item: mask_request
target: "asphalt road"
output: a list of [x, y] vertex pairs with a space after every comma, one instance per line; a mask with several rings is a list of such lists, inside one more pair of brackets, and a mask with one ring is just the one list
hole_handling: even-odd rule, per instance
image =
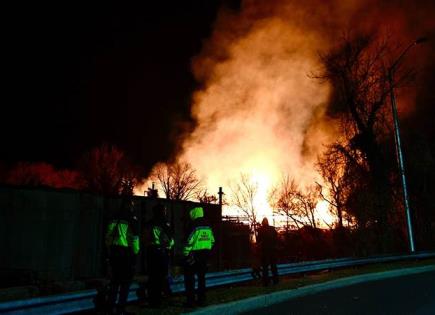
[[335, 314], [339, 315], [368, 314], [372, 315], [381, 314], [392, 314], [396, 315], [400, 314], [435, 315], [435, 272], [424, 273], [364, 283], [327, 291], [312, 295], [294, 299], [264, 308], [248, 312], [256, 315], [265, 314], [269, 315], [278, 314], [304, 315], [311, 314]]

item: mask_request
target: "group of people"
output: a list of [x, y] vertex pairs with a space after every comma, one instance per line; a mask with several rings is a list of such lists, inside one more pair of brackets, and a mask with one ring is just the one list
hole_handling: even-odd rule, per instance
[[[107, 313], [118, 314], [129, 314], [125, 309], [129, 290], [135, 271], [136, 262], [139, 251], [144, 248], [146, 257], [148, 276], [147, 288], [149, 305], [157, 308], [162, 302], [162, 293], [170, 290], [168, 278], [168, 274], [170, 253], [175, 244], [170, 225], [166, 218], [166, 209], [161, 203], [152, 208], [152, 217], [144, 226], [142, 235], [139, 235], [138, 220], [133, 214], [131, 201], [124, 199], [120, 209], [109, 223], [106, 234], [106, 244], [108, 253], [109, 273], [111, 279], [106, 307]], [[205, 276], [208, 256], [215, 242], [213, 231], [204, 218], [204, 209], [200, 207], [194, 207], [189, 211], [190, 223], [188, 237], [184, 240], [183, 249], [184, 278], [186, 297], [185, 305], [191, 307], [195, 305], [204, 305], [206, 296]], [[198, 289], [195, 295], [195, 274], [198, 280]]]

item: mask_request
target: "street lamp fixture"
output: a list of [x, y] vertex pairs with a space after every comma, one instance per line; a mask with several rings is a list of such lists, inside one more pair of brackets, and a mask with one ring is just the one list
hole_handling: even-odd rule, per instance
[[400, 176], [401, 179], [404, 204], [406, 215], [408, 234], [409, 244], [411, 253], [415, 252], [414, 236], [413, 233], [412, 224], [407, 186], [402, 148], [400, 134], [398, 115], [395, 96], [394, 91], [393, 77], [396, 69], [402, 59], [409, 50], [416, 45], [426, 42], [429, 39], [426, 37], [419, 37], [408, 46], [402, 52], [399, 56], [392, 64], [388, 71], [388, 76], [391, 100], [392, 111], [393, 115], [394, 130], [396, 149], [397, 156]]

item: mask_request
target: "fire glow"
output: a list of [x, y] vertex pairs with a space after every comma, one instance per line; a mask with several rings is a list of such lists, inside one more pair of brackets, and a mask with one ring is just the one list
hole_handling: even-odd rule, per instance
[[[217, 18], [212, 36], [205, 42], [201, 53], [193, 59], [192, 70], [202, 88], [193, 93], [191, 114], [196, 123], [194, 130], [182, 135], [181, 150], [176, 157], [177, 161], [190, 163], [204, 182], [209, 193], [215, 193], [222, 185], [227, 198], [230, 199], [231, 185], [239, 179], [241, 174], [249, 174], [251, 182], [258, 186], [255, 201], [258, 220], [263, 216], [271, 217], [272, 211], [268, 201], [268, 192], [284, 176], [289, 176], [302, 189], [322, 180], [316, 170], [315, 163], [325, 146], [337, 138], [336, 125], [324, 115], [329, 100], [330, 86], [309, 75], [318, 73], [321, 68], [318, 53], [331, 49], [346, 31], [359, 32], [369, 32], [383, 27], [397, 37], [412, 38], [411, 28], [433, 29], [433, 19], [419, 18], [423, 11], [411, 1], [404, 1], [402, 8], [391, 3], [372, 0], [332, 1], [308, 0], [303, 2], [290, 0], [243, 0], [239, 13], [223, 9]], [[329, 222], [333, 220], [328, 211], [328, 202], [320, 201], [316, 207], [319, 217]], [[238, 215], [233, 207], [226, 207], [224, 214]]]
[[[229, 195], [231, 185], [238, 180], [241, 174], [249, 174], [251, 182], [258, 187], [254, 202], [258, 218], [272, 216], [272, 210], [268, 202], [268, 193], [284, 174], [288, 174], [303, 187], [320, 180], [314, 166], [318, 149], [329, 139], [326, 131], [317, 129], [316, 134], [310, 128], [316, 116], [328, 100], [329, 87], [309, 77], [310, 73], [319, 68], [316, 51], [322, 41], [314, 32], [303, 30], [291, 22], [275, 18], [270, 18], [253, 25], [248, 33], [222, 47], [228, 57], [222, 61], [213, 59], [213, 55], [206, 54], [199, 57], [193, 66], [199, 78], [207, 70], [207, 78], [204, 89], [197, 91], [193, 98], [192, 114], [197, 122], [197, 126], [193, 133], [183, 143], [183, 153], [178, 160], [189, 162], [205, 180], [211, 193], [221, 185]], [[233, 207], [227, 207], [223, 214], [236, 214]]]

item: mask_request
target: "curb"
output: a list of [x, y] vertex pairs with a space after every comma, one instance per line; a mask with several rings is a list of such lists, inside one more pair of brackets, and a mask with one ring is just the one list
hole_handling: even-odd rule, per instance
[[314, 294], [332, 289], [345, 287], [361, 283], [409, 275], [426, 272], [435, 271], [435, 265], [430, 265], [421, 267], [405, 268], [396, 270], [365, 274], [338, 279], [318, 284], [310, 285], [299, 288], [282, 291], [253, 297], [223, 304], [214, 305], [198, 310], [183, 314], [207, 315], [213, 315], [236, 314], [246, 312], [265, 307], [292, 299]]

